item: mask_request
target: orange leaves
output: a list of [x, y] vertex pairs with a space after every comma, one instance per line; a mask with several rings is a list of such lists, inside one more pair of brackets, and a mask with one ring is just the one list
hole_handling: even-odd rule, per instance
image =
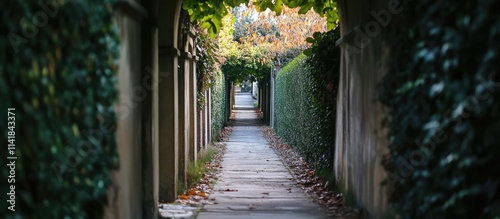
[[[341, 193], [337, 193], [331, 190], [330, 182], [322, 180], [317, 176], [315, 172], [307, 162], [301, 157], [299, 153], [290, 146], [283, 142], [270, 128], [266, 127], [263, 130], [264, 135], [269, 142], [271, 146], [277, 153], [294, 174], [297, 182], [307, 194], [309, 194], [314, 201], [327, 209], [331, 213], [334, 218], [361, 218], [358, 213], [345, 204], [345, 199]], [[287, 191], [292, 192], [292, 188], [286, 188]]]
[[189, 199], [192, 196], [199, 196], [203, 198], [207, 198], [207, 196], [205, 192], [200, 191], [193, 189], [189, 190], [184, 194], [180, 195], [179, 194], [179, 199], [185, 200]]
[[326, 31], [326, 19], [311, 11], [304, 14], [298, 14], [299, 8], [291, 9], [284, 6], [280, 16], [276, 16], [276, 14], [270, 11], [258, 12], [252, 4], [247, 7], [242, 7], [237, 10], [235, 17], [235, 27], [238, 26], [235, 33], [238, 32], [238, 38], [240, 43], [255, 46], [261, 46], [271, 53], [270, 59], [285, 53], [291, 49], [298, 50], [303, 50], [309, 47], [305, 39], [310, 36], [315, 32], [322, 32]]
[[197, 195], [198, 192], [200, 192], [192, 189], [190, 190], [187, 192], [186, 191], [186, 195], [190, 196]]
[[[192, 197], [194, 196], [198, 196], [204, 199], [208, 198], [207, 197], [207, 194], [204, 192], [192, 189], [183, 194], [179, 195], [178, 198], [182, 200], [188, 200]], [[195, 197], [194, 199], [196, 199]]]

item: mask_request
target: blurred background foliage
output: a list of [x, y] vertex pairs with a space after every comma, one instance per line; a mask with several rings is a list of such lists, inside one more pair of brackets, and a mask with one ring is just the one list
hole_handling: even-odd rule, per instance
[[389, 128], [390, 152], [384, 160], [384, 164], [390, 175], [386, 182], [391, 190], [391, 203], [403, 218], [492, 218], [500, 216], [500, 164], [497, 160], [500, 156], [500, 115], [498, 62], [500, 64], [500, 2], [492, 0], [470, 1], [456, 1], [448, 0], [436, 2], [428, 0], [416, 1], [404, 0], [402, 4], [405, 11], [392, 21], [389, 31], [385, 36], [386, 43], [393, 48], [390, 69], [380, 86], [380, 100], [390, 108], [385, 127]]
[[[4, 37], [0, 40], [0, 104], [0, 109], [15, 108], [16, 120], [16, 176], [15, 180], [16, 196], [16, 212], [9, 212], [5, 199], [1, 205], [0, 218], [99, 218], [107, 201], [107, 193], [112, 183], [109, 172], [118, 167], [118, 157], [115, 141], [116, 115], [113, 108], [117, 95], [115, 71], [118, 55], [118, 33], [112, 18], [110, 1], [85, 0], [54, 1], [14, 1], [2, 1], [0, 5], [2, 9], [0, 31]], [[7, 181], [1, 180], [2, 195], [8, 193]], [[7, 168], [2, 168], [2, 178], [7, 179], [9, 174]], [[6, 131], [0, 135], [0, 142], [7, 142]], [[1, 156], [3, 164], [7, 163], [6, 158], [7, 146]], [[1, 122], [2, 130], [6, 130], [6, 122]]]

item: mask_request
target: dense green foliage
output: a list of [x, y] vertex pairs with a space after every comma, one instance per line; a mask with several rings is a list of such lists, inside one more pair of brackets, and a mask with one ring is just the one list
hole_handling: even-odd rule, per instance
[[326, 19], [311, 11], [305, 14], [298, 14], [299, 10], [283, 7], [282, 12], [282, 16], [276, 16], [274, 12], [262, 13], [258, 12], [255, 5], [251, 4], [247, 6], [243, 5], [233, 8], [231, 15], [226, 16], [222, 21], [223, 27], [219, 35], [220, 46], [223, 59], [223, 70], [228, 76], [229, 80], [239, 83], [246, 80], [262, 82], [269, 77], [271, 70], [274, 65], [279, 65], [284, 66], [309, 46], [305, 38], [312, 36], [314, 32], [326, 30]]
[[381, 85], [381, 101], [391, 108], [387, 124], [389, 129], [390, 153], [385, 160], [384, 164], [390, 175], [387, 181], [391, 194], [391, 202], [404, 218], [492, 218], [500, 216], [500, 179], [498, 175], [500, 168], [500, 139], [497, 135], [500, 131], [500, 98], [498, 64], [500, 60], [500, 2], [492, 0], [476, 1], [458, 1], [448, 0], [436, 2], [428, 0], [416, 1], [402, 1], [405, 10], [392, 24], [386, 41], [393, 49], [393, 56], [390, 70]]
[[[71, 0], [73, 1], [40, 1], [50, 5], [40, 4], [36, 1], [4, 1], [0, 3], [2, 10], [0, 22], [0, 31], [2, 35], [0, 42], [0, 107], [3, 116], [1, 124], [2, 130], [0, 140], [4, 146], [1, 158], [3, 163], [1, 185], [3, 197], [8, 198], [5, 194], [10, 193], [10, 186], [15, 186], [15, 212], [6, 209], [8, 204], [4, 198], [0, 218], [100, 218], [107, 200], [107, 192], [112, 183], [109, 172], [118, 167], [118, 158], [115, 140], [116, 118], [114, 107], [117, 96], [115, 66], [118, 53], [117, 30], [113, 25], [110, 5], [99, 1]], [[7, 161], [7, 108], [15, 108], [15, 128], [8, 129], [17, 137], [9, 142], [15, 144], [15, 154], [8, 155], [18, 157], [15, 161], [15, 183], [6, 185], [10, 169], [4, 165], [13, 160]]]
[[216, 79], [218, 73], [219, 65], [219, 57], [217, 39], [210, 38], [208, 33], [207, 33], [197, 25], [195, 25], [196, 43], [196, 47], [198, 60], [196, 64], [197, 86], [197, 105], [198, 110], [201, 110], [205, 104], [206, 98], [205, 100], [204, 92], [211, 87]]
[[282, 69], [277, 77], [276, 82], [276, 115], [275, 130], [279, 136], [295, 147], [319, 170], [331, 170], [333, 167], [335, 136], [335, 124], [337, 91], [339, 80], [340, 48], [336, 47], [334, 42], [339, 38], [339, 28], [325, 33], [316, 33], [309, 58], [303, 55], [299, 56]]
[[247, 80], [256, 81], [262, 81], [270, 74], [272, 65], [271, 61], [266, 62], [263, 54], [265, 51], [263, 47], [255, 46], [250, 46], [248, 48], [236, 51], [227, 57], [226, 61], [222, 67], [223, 72], [227, 74], [230, 80], [235, 82], [240, 83]]
[[311, 106], [311, 100], [313, 96], [311, 89], [313, 85], [309, 77], [309, 70], [306, 64], [306, 56], [300, 55], [281, 70], [276, 78], [275, 109], [275, 122], [274, 129], [277, 134], [288, 143], [300, 151], [310, 161], [316, 161], [318, 157], [315, 154], [315, 138], [318, 134], [319, 117], [316, 117]]
[[307, 63], [310, 69], [309, 73], [309, 77], [312, 82], [311, 93], [312, 93], [311, 104], [315, 117], [319, 118], [319, 122], [317, 126], [318, 133], [315, 137], [315, 143], [319, 154], [315, 155], [319, 157], [321, 168], [329, 169], [333, 168], [334, 150], [335, 146], [336, 114], [337, 95], [339, 82], [340, 60], [340, 48], [335, 46], [335, 42], [340, 38], [340, 27], [326, 33], [314, 33], [314, 41], [310, 49], [310, 54], [308, 58]]
[[226, 86], [224, 74], [219, 70], [215, 79], [213, 83], [211, 97], [211, 101], [212, 107], [211, 105], [212, 131], [213, 135], [215, 139], [213, 140], [218, 140], [219, 135], [220, 131], [224, 128], [225, 122], [226, 95], [225, 90], [226, 92]]
[[[201, 27], [208, 29], [211, 35], [214, 36], [219, 33], [222, 26], [222, 20], [229, 13], [229, 8], [238, 6], [241, 4], [248, 4], [251, 0], [223, 0], [217, 1], [195, 0], [183, 0], [183, 8], [187, 10], [192, 20], [200, 22]], [[337, 5], [336, 0], [254, 0], [253, 3], [260, 12], [269, 9], [275, 12], [279, 15], [282, 11], [284, 5], [290, 8], [300, 8], [299, 13], [304, 14], [308, 12], [312, 8], [316, 13], [327, 17], [328, 25], [330, 29], [333, 29], [338, 20]]]
[[271, 60], [266, 60], [267, 54], [268, 52], [264, 46], [260, 45], [255, 45], [240, 43], [234, 40], [234, 37], [238, 35], [233, 28], [237, 19], [233, 16], [226, 16], [223, 20], [224, 25], [217, 39], [220, 43], [220, 56], [223, 61], [221, 69], [227, 76], [229, 80], [238, 83], [248, 80], [260, 81], [267, 75], [269, 74], [271, 66]]
[[226, 88], [225, 77], [220, 68], [220, 52], [218, 44], [220, 39], [218, 38], [210, 38], [208, 33], [206, 32], [198, 26], [194, 27], [196, 31], [197, 53], [198, 58], [196, 71], [197, 69], [198, 110], [202, 110], [206, 100], [204, 94], [206, 90], [211, 89], [211, 111], [212, 125], [211, 129], [214, 137], [218, 138], [218, 134], [224, 126], [225, 118], [225, 102], [226, 98], [225, 94]]

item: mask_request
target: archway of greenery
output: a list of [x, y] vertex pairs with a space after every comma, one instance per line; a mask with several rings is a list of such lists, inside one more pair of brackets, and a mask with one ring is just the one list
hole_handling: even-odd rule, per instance
[[215, 74], [215, 69], [220, 68], [228, 76], [230, 81], [239, 83], [246, 80], [261, 81], [268, 77], [272, 68], [276, 65], [283, 66], [309, 47], [308, 43], [314, 43], [313, 33], [318, 32], [323, 32], [336, 25], [337, 19], [336, 3], [332, 1], [319, 1], [314, 4], [296, 1], [219, 1], [211, 2], [186, 0], [183, 7], [190, 15], [193, 22], [198, 24], [199, 37], [198, 41], [203, 43], [198, 49], [202, 51], [198, 54], [200, 58], [198, 69], [203, 81], [207, 81], [208, 86], [202, 83], [200, 87], [208, 87]]
[[269, 9], [279, 15], [283, 12], [284, 6], [291, 8], [300, 8], [297, 13], [302, 14], [307, 13], [311, 8], [318, 14], [326, 17], [329, 29], [333, 29], [338, 20], [337, 3], [335, 0], [220, 0], [216, 1], [196, 0], [183, 0], [183, 8], [188, 11], [192, 21], [199, 21], [202, 28], [207, 28], [212, 36], [214, 36], [219, 33], [222, 26], [222, 19], [228, 14], [230, 9], [238, 6], [241, 4], [253, 4], [257, 10], [262, 11]]

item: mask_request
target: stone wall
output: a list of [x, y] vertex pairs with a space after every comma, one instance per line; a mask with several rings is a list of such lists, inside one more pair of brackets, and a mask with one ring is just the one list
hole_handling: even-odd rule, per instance
[[110, 205], [106, 213], [107, 218], [142, 218], [142, 181], [141, 177], [143, 173], [141, 151], [141, 145], [143, 138], [141, 131], [142, 122], [142, 108], [139, 100], [143, 98], [134, 93], [134, 88], [141, 89], [141, 59], [136, 57], [141, 55], [141, 48], [135, 45], [141, 44], [141, 24], [140, 20], [135, 19], [121, 10], [117, 15], [117, 23], [120, 30], [120, 58], [118, 76], [119, 101], [116, 107], [118, 117], [116, 137], [120, 162], [119, 171], [112, 173], [115, 183], [115, 187], [110, 190]]
[[209, 126], [210, 115], [206, 115], [210, 109], [210, 105], [205, 106], [205, 113], [200, 122], [197, 117], [196, 57], [194, 36], [191, 31], [180, 31], [184, 23], [190, 19], [181, 11], [181, 0], [169, 1], [147, 0], [118, 1], [114, 6], [117, 10], [116, 18], [120, 34], [120, 57], [117, 86], [121, 95], [117, 105], [118, 117], [117, 141], [120, 160], [120, 169], [112, 174], [115, 185], [109, 192], [109, 203], [105, 214], [105, 218], [158, 218], [158, 201], [173, 201], [177, 196], [177, 189], [185, 183], [187, 164], [189, 160], [197, 160], [198, 137], [203, 136], [205, 144], [210, 141], [211, 135], [208, 128], [197, 129], [200, 125]]
[[386, 175], [381, 163], [382, 155], [386, 153], [388, 144], [386, 133], [382, 128], [381, 122], [384, 117], [383, 106], [377, 99], [376, 87], [387, 70], [386, 59], [389, 49], [382, 44], [382, 30], [400, 11], [399, 1], [389, 0], [339, 0], [341, 39], [336, 43], [342, 47], [337, 119], [335, 158], [334, 169], [337, 179], [345, 190], [352, 192], [360, 206], [367, 211], [370, 217], [379, 218], [387, 208], [387, 197], [386, 189], [381, 184]]

